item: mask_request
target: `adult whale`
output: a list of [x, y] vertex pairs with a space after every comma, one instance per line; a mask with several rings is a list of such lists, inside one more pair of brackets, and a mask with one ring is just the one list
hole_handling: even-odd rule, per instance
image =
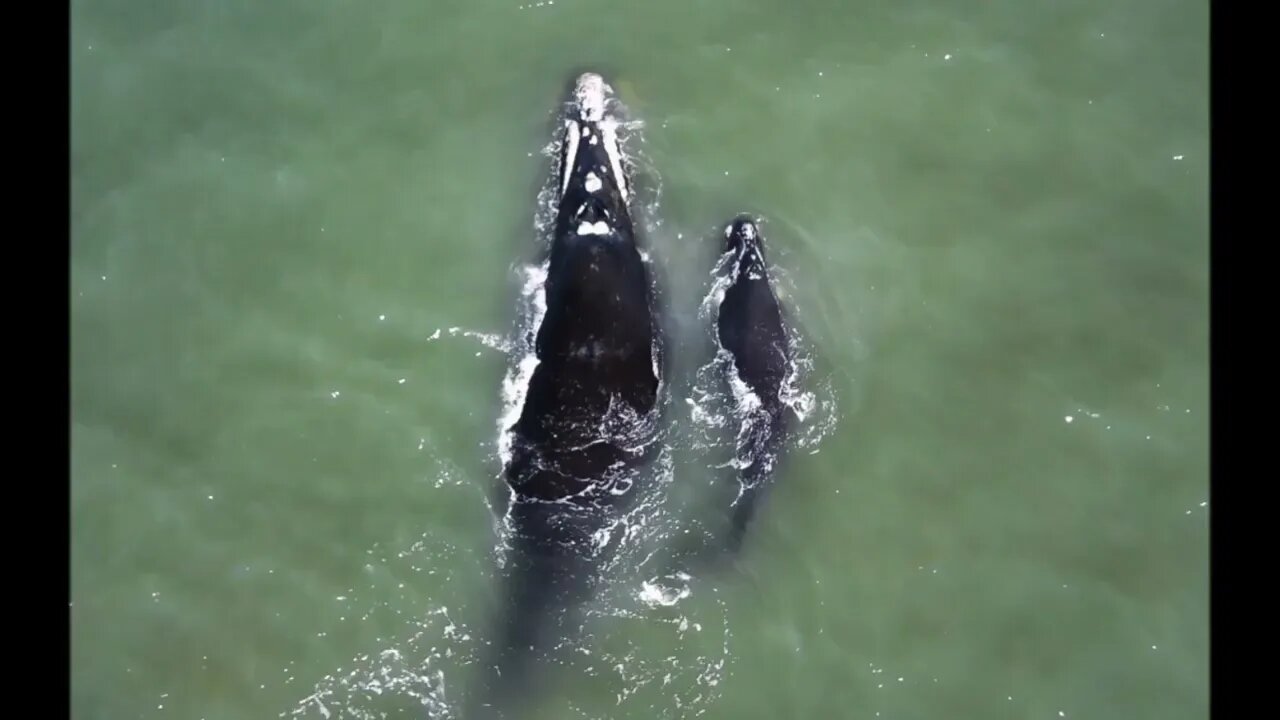
[[534, 656], [562, 640], [576, 609], [592, 596], [607, 550], [603, 531], [624, 509], [646, 463], [657, 449], [662, 379], [661, 332], [647, 264], [639, 251], [632, 209], [634, 190], [619, 146], [616, 98], [600, 75], [589, 72], [578, 77], [560, 119], [562, 137], [555, 191], [555, 212], [544, 290], [545, 310], [535, 336], [536, 361], [517, 420], [509, 429], [510, 452], [502, 474], [509, 492], [505, 518], [508, 552], [502, 575], [502, 605], [494, 639], [480, 671], [486, 676], [476, 715], [503, 715], [527, 697]]
[[757, 506], [775, 471], [785, 442], [789, 407], [783, 397], [785, 386], [794, 371], [794, 359], [780, 304], [774, 291], [766, 262], [763, 239], [757, 222], [748, 215], [740, 215], [726, 225], [723, 261], [727, 284], [717, 311], [716, 330], [719, 345], [733, 361], [725, 364], [727, 379], [732, 388], [741, 422], [737, 441], [736, 460], [740, 490], [731, 512], [726, 549], [736, 552], [741, 546], [747, 528], [757, 511]]

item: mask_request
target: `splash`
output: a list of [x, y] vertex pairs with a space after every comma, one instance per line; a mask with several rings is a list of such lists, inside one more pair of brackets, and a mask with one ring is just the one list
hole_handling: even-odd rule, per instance
[[[650, 607], [664, 606], [669, 607], [690, 596], [691, 592], [689, 582], [692, 578], [686, 573], [680, 572], [663, 578], [657, 578], [642, 582], [638, 596], [639, 600]], [[682, 618], [683, 623], [687, 625], [687, 619]]]
[[421, 629], [396, 646], [386, 648], [375, 654], [362, 654], [352, 659], [352, 669], [328, 676], [316, 684], [314, 693], [301, 700], [293, 710], [280, 713], [280, 718], [309, 718], [371, 720], [388, 717], [388, 712], [403, 711], [414, 708], [429, 718], [442, 720], [451, 717], [444, 666], [454, 657], [453, 647], [441, 648], [433, 643], [428, 647], [429, 638], [450, 638], [450, 628], [457, 632], [452, 623], [442, 629], [436, 616], [447, 615], [447, 608], [438, 608], [428, 620], [417, 623]]
[[523, 280], [518, 300], [518, 316], [521, 320], [521, 326], [514, 339], [507, 344], [511, 356], [516, 359], [509, 368], [502, 382], [502, 399], [503, 407], [498, 422], [498, 456], [504, 468], [511, 458], [512, 428], [519, 418], [530, 383], [539, 362], [536, 353], [536, 337], [546, 311], [545, 286], [548, 272], [549, 260], [536, 265], [526, 265], [522, 267]]
[[[409, 715], [439, 720], [455, 717], [451, 685], [462, 683], [466, 668], [475, 661], [483, 644], [452, 606], [466, 607], [465, 599], [455, 589], [459, 573], [478, 563], [456, 547], [425, 534], [406, 549], [393, 552], [376, 545], [367, 551], [370, 560], [365, 569], [371, 578], [392, 578], [388, 581], [373, 580], [366, 588], [351, 587], [337, 597], [338, 626], [354, 624], [372, 628], [397, 627], [403, 629], [389, 637], [377, 637], [378, 649], [357, 652], [337, 669], [314, 682], [308, 694], [289, 709], [279, 713], [281, 719], [368, 720]], [[430, 598], [417, 597], [402, 579], [411, 577], [440, 589]]]
[[[698, 579], [686, 573], [656, 573], [651, 566], [656, 553], [683, 529], [678, 515], [668, 508], [668, 491], [674, 475], [669, 449], [663, 451], [648, 486], [636, 488], [636, 503], [597, 540], [614, 548], [603, 568], [605, 583], [601, 593], [585, 609], [582, 625], [559, 647], [557, 672], [607, 684], [612, 694], [606, 707], [578, 707], [594, 718], [618, 713], [660, 718], [692, 717], [715, 702], [731, 655], [728, 609], [711, 587], [698, 587]], [[436, 720], [457, 719], [470, 680], [489, 642], [489, 617], [470, 594], [489, 582], [492, 556], [450, 544], [430, 530], [404, 548], [369, 548], [368, 586], [347, 588], [338, 597], [333, 625], [366, 623], [375, 628], [400, 628], [313, 683], [280, 718], [337, 720], [411, 716]], [[428, 492], [451, 493], [482, 505], [481, 482], [447, 466]], [[418, 597], [412, 592], [415, 579], [434, 588]]]

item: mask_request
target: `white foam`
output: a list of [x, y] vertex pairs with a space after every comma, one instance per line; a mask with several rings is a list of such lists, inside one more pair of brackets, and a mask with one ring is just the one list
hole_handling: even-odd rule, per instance
[[690, 596], [691, 592], [687, 585], [679, 588], [671, 588], [665, 587], [652, 581], [644, 581], [638, 594], [640, 600], [651, 607], [656, 606], [672, 606], [681, 600]]
[[[445, 668], [455, 664], [446, 661], [454, 656], [456, 648], [469, 655], [469, 634], [439, 633], [439, 621], [416, 621], [417, 631], [398, 642], [405, 652], [393, 647], [376, 654], [361, 654], [351, 659], [349, 672], [341, 667], [315, 684], [311, 693], [289, 711], [277, 714], [281, 718], [323, 717], [373, 718], [378, 716], [376, 709], [368, 706], [374, 697], [386, 695], [401, 697], [415, 701], [423, 709], [425, 717], [436, 718], [449, 717], [450, 702], [446, 692]], [[435, 644], [443, 641], [449, 645], [441, 652]], [[430, 615], [439, 615], [442, 611], [436, 610]]]
[[[451, 336], [463, 335], [462, 336], [479, 340], [486, 347], [506, 353], [511, 351], [512, 347], [511, 343], [505, 338], [499, 334], [468, 330], [456, 327], [448, 329]], [[476, 356], [481, 355], [477, 351]]]
[[[758, 396], [741, 378], [735, 361], [729, 359], [729, 382], [735, 401], [740, 413], [749, 414], [760, 408], [762, 404]], [[720, 350], [728, 355], [727, 350]]]
[[714, 328], [720, 306], [728, 288], [732, 283], [733, 278], [736, 273], [736, 263], [731, 272], [728, 267], [729, 263], [737, 260], [734, 256], [727, 252], [721, 256], [712, 272], [713, 284], [700, 306], [700, 317], [705, 320], [711, 320], [710, 326]]
[[498, 453], [504, 466], [511, 461], [512, 428], [520, 416], [532, 377], [539, 363], [533, 341], [536, 337], [546, 311], [545, 285], [548, 273], [549, 262], [538, 266], [525, 266], [524, 271], [525, 280], [521, 290], [522, 300], [528, 304], [528, 315], [529, 328], [524, 353], [504, 377], [502, 388], [503, 409], [498, 422]]

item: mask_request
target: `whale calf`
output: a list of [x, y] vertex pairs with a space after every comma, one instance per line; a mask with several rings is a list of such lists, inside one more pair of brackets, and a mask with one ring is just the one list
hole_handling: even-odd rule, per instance
[[740, 549], [747, 529], [774, 474], [785, 443], [790, 410], [783, 397], [784, 388], [794, 369], [794, 359], [782, 308], [775, 293], [766, 262], [763, 237], [758, 222], [748, 215], [740, 215], [725, 225], [723, 252], [727, 284], [716, 314], [716, 337], [720, 347], [732, 361], [725, 364], [726, 379], [733, 392], [737, 413], [741, 421], [737, 440], [735, 464], [738, 471], [739, 493], [732, 506], [725, 548], [734, 553]]

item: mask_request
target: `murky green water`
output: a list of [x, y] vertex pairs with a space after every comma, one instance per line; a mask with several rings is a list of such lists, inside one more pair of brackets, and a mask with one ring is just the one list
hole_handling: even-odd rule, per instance
[[[813, 351], [813, 390], [835, 407], [826, 436], [792, 458], [735, 571], [691, 582], [689, 595], [666, 607], [645, 590], [646, 567], [624, 575], [604, 597], [576, 663], [547, 683], [538, 718], [1202, 718], [1208, 715], [1208, 3], [1180, 0], [948, 3], [485, 1], [82, 2], [72, 3], [72, 697], [74, 718], [420, 717], [456, 706], [492, 605], [493, 521], [486, 506], [506, 356], [468, 333], [508, 333], [542, 173], [549, 111], [575, 69], [602, 68], [646, 126], [644, 154], [661, 177], [662, 198], [651, 242], [687, 332], [696, 335], [709, 232], [739, 209], [761, 212], [788, 303]], [[711, 481], [703, 460], [686, 453], [670, 493], [691, 495]]]

